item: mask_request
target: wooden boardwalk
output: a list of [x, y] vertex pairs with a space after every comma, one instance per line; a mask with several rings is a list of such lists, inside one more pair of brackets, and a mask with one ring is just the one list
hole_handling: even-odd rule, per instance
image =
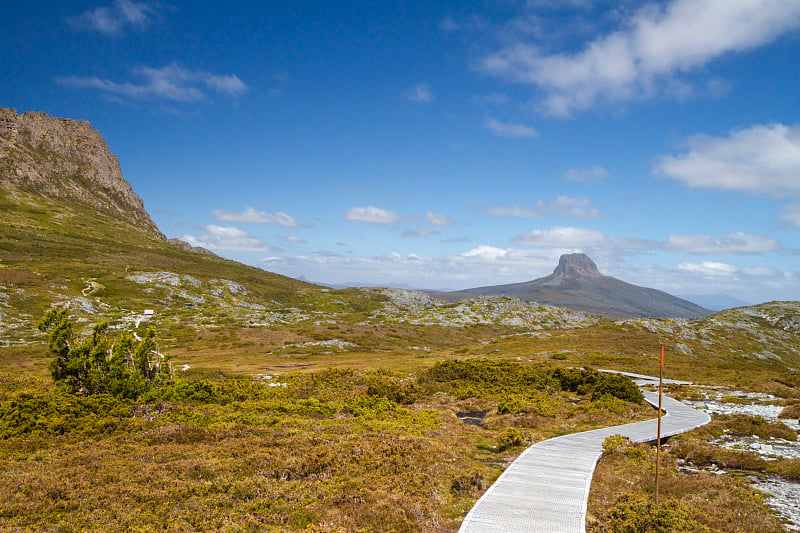
[[[518, 457], [486, 492], [465, 517], [459, 530], [460, 533], [522, 533], [585, 533], [586, 511], [591, 481], [596, 464], [602, 453], [602, 443], [606, 437], [616, 434], [627, 436], [634, 442], [654, 442], [657, 437], [657, 419], [562, 436], [544, 441], [531, 446]], [[708, 423], [711, 419], [707, 414], [693, 409], [667, 397], [663, 397], [662, 408], [667, 412], [662, 418], [662, 438], [682, 433]], [[643, 391], [646, 400], [653, 405], [658, 405], [658, 393]], [[637, 381], [648, 376], [636, 376]]]

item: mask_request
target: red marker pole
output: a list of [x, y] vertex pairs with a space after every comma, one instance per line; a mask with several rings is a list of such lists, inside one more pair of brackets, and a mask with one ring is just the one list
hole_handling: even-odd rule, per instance
[[657, 458], [656, 467], [655, 490], [655, 505], [658, 506], [659, 484], [660, 458], [661, 442], [661, 426], [662, 406], [663, 384], [664, 352], [664, 346], [662, 343], [660, 352], [659, 383], [658, 419], [657, 426]]

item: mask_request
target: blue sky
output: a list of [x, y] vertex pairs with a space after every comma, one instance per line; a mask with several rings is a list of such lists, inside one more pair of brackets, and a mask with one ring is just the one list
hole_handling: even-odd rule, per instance
[[800, 296], [800, 0], [546, 1], [448, 2], [154, 2], [133, 0], [40, 2], [34, 0], [5, 6], [0, 26], [0, 106], [89, 120], [105, 137], [127, 177], [162, 231], [230, 258], [290, 276], [321, 282], [407, 285], [420, 288], [460, 288], [524, 281], [550, 274], [562, 252], [588, 253], [605, 274], [680, 295], [726, 293], [751, 303]]

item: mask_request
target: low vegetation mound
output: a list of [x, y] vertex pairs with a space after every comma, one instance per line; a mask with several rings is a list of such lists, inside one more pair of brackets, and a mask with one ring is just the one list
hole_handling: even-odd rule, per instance
[[631, 379], [623, 375], [602, 373], [592, 369], [579, 369], [557, 368], [545, 366], [529, 366], [507, 361], [463, 360], [438, 362], [419, 378], [422, 383], [451, 393], [461, 397], [468, 397], [476, 394], [476, 389], [509, 395], [525, 393], [534, 390], [548, 390], [573, 392], [579, 395], [589, 395], [594, 400], [609, 396], [636, 403], [642, 402], [644, 398], [641, 392]]

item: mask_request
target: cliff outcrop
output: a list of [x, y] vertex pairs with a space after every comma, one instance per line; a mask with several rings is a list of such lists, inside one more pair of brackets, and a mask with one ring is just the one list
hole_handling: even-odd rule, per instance
[[102, 136], [88, 121], [52, 117], [42, 112], [27, 112], [20, 115], [15, 110], [0, 107], [0, 188], [13, 197], [17, 191], [75, 202], [121, 219], [155, 237], [164, 238], [145, 210], [143, 202], [123, 176], [116, 156], [111, 152]]

